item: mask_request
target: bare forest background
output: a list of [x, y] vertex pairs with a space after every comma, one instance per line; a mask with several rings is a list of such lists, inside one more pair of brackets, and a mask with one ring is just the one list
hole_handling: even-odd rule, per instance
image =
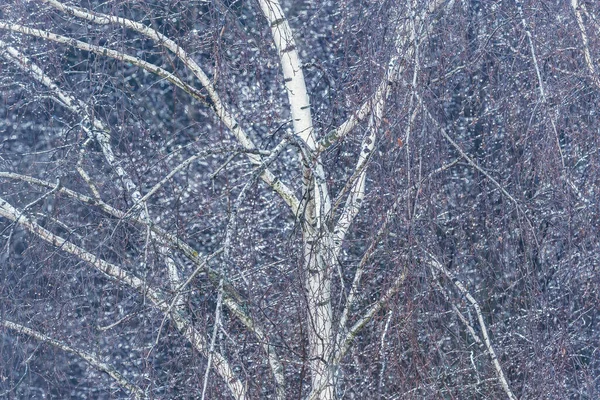
[[600, 399], [600, 64], [600, 2], [588, 0], [340, 0], [108, 0], [3, 0], [0, 5], [0, 398], [303, 399]]

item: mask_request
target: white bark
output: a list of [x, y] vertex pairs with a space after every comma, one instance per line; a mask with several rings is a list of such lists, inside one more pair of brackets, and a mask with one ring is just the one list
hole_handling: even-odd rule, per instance
[[302, 66], [298, 53], [292, 31], [278, 0], [260, 0], [259, 2], [263, 13], [270, 25], [273, 39], [279, 55], [284, 77], [284, 80], [293, 120], [294, 132], [305, 142], [309, 149], [315, 151], [316, 145], [310, 107], [310, 102], [306, 87]]
[[98, 370], [107, 374], [120, 386], [125, 390], [130, 393], [135, 400], [148, 398], [142, 389], [130, 382], [110, 364], [103, 362], [97, 354], [87, 352], [69, 345], [62, 341], [57, 340], [47, 335], [40, 332], [8, 320], [0, 320], [0, 326], [13, 330], [21, 334], [27, 335], [47, 344], [51, 345], [69, 353], [76, 355]]
[[[544, 87], [544, 82], [536, 53], [532, 35], [526, 20], [520, 0], [515, 0], [521, 18], [521, 22], [525, 31], [527, 37], [533, 64], [535, 69], [538, 82], [538, 90], [539, 88], [541, 102], [544, 104], [547, 102], [546, 91]], [[563, 172], [566, 168], [565, 160], [562, 148], [560, 144], [559, 135], [554, 118], [553, 117], [547, 109], [548, 115], [555, 136], [557, 149], [560, 154]]]
[[[171, 73], [153, 64], [148, 63], [138, 58], [100, 46], [91, 45], [77, 40], [38, 29], [34, 29], [19, 25], [0, 22], [0, 28], [34, 36], [71, 46], [97, 54], [133, 64], [167, 80], [202, 102], [208, 102], [224, 125], [231, 131], [243, 147], [249, 150], [255, 150], [255, 146], [241, 127], [236, 119], [225, 107], [209, 78], [194, 60], [179, 46], [172, 40], [153, 29], [142, 24], [128, 19], [106, 15], [75, 7], [69, 6], [54, 0], [41, 0], [64, 12], [97, 24], [117, 24], [135, 31], [154, 40], [175, 54], [190, 70], [199, 80], [208, 93], [208, 99], [195, 88], [185, 83]], [[292, 190], [272, 174], [271, 170], [266, 170], [261, 177], [263, 181], [282, 197], [294, 213], [299, 209], [299, 203]], [[261, 158], [257, 154], [248, 153], [248, 159], [255, 165], [261, 165]]]
[[497, 377], [503, 389], [510, 400], [517, 400], [517, 397], [513, 393], [507, 380], [491, 343], [486, 325], [479, 304], [462, 283], [434, 257], [431, 254], [427, 253], [431, 261], [430, 262], [433, 267], [440, 272], [441, 272], [450, 280], [451, 280], [460, 292], [465, 297], [475, 310], [483, 339], [485, 347], [495, 369]]
[[600, 89], [600, 80], [597, 75], [596, 71], [589, 47], [589, 42], [587, 32], [584, 23], [582, 15], [580, 6], [578, 0], [571, 0], [571, 5], [574, 12], [579, 30], [582, 40], [583, 50], [585, 62], [586, 65], [590, 74], [590, 77], [593, 83]]
[[[166, 296], [158, 289], [149, 287], [145, 281], [137, 277], [118, 266], [107, 262], [99, 258], [59, 236], [52, 233], [26, 217], [18, 217], [21, 213], [6, 201], [0, 197], [0, 216], [16, 222], [16, 221], [28, 231], [54, 246], [79, 258], [107, 277], [132, 288], [151, 301], [155, 307], [169, 318], [184, 337], [202, 354], [208, 358], [209, 354], [209, 347], [203, 334], [195, 329], [190, 321], [179, 312], [170, 312]], [[214, 368], [227, 385], [233, 397], [239, 400], [246, 399], [246, 388], [236, 376], [228, 362], [220, 353], [214, 352]]]
[[[85, 104], [63, 91], [32, 61], [14, 48], [0, 41], [0, 49], [7, 58], [48, 88], [60, 99], [62, 104], [72, 112], [82, 117], [85, 123], [90, 121], [94, 128], [85, 130], [99, 142], [106, 160], [125, 184], [127, 190], [135, 203], [131, 210], [126, 213], [119, 212], [101, 201], [99, 194], [83, 170], [79, 168], [82, 175], [94, 193], [95, 201], [86, 197], [86, 202], [94, 204], [98, 202], [103, 205], [104, 210], [121, 219], [131, 218], [130, 213], [135, 207], [140, 206], [145, 207], [137, 221], [149, 227], [153, 240], [157, 239], [156, 235], [162, 236], [178, 247], [199, 267], [183, 285], [176, 265], [171, 256], [168, 244], [163, 240], [158, 240], [159, 250], [167, 268], [167, 273], [171, 287], [176, 292], [168, 311], [169, 315], [175, 305], [180, 312], [184, 306], [184, 299], [181, 295], [182, 287], [187, 285], [200, 270], [207, 267], [205, 263], [198, 260], [198, 253], [189, 246], [175, 237], [163, 231], [150, 221], [145, 204], [147, 200], [178, 172], [195, 160], [218, 151], [218, 149], [209, 149], [189, 158], [175, 168], [143, 197], [127, 173], [118, 163], [111, 147], [108, 130], [100, 120], [91, 118], [88, 109]], [[234, 314], [239, 317], [245, 326], [256, 335], [263, 345], [275, 378], [279, 398], [283, 398], [284, 386], [283, 368], [274, 349], [269, 343], [263, 329], [252, 320], [233, 298], [239, 298], [237, 292], [232, 294], [230, 289], [228, 296], [234, 295], [224, 303], [230, 308], [235, 308]], [[259, 175], [264, 181], [266, 172], [272, 176], [267, 167], [275, 158], [283, 148], [275, 149], [274, 153], [269, 152], [269, 158], [258, 166]], [[277, 193], [279, 187], [283, 191], [282, 197], [286, 195], [288, 189], [281, 183], [274, 182], [273, 187]], [[254, 156], [265, 153], [257, 150], [252, 147], [245, 153]], [[213, 278], [222, 279], [223, 275], [212, 272]], [[31, 183], [38, 184], [42, 181], [31, 179], [27, 180]], [[16, 178], [10, 174], [6, 177]], [[72, 195], [73, 191], [66, 191]], [[227, 288], [232, 289], [228, 284]]]
[[311, 387], [310, 399], [335, 399], [334, 377], [330, 362], [334, 346], [333, 323], [333, 314], [331, 302], [331, 280], [334, 258], [332, 254], [331, 241], [326, 222], [331, 209], [331, 202], [323, 168], [318, 156], [314, 154], [317, 148], [310, 108], [310, 101], [307, 91], [302, 66], [292, 31], [278, 0], [259, 0], [261, 8], [270, 26], [273, 40], [279, 56], [292, 117], [294, 133], [307, 147], [307, 152], [301, 150], [303, 166], [303, 189], [306, 207], [303, 214], [306, 221], [302, 224], [304, 245], [305, 285], [306, 297], [308, 305], [308, 334], [311, 380]]
[[[224, 284], [225, 294], [223, 303], [240, 321], [247, 329], [255, 335], [257, 340], [262, 346], [268, 358], [269, 365], [275, 378], [278, 398], [285, 398], [285, 383], [283, 366], [272, 342], [261, 325], [257, 323], [245, 310], [240, 294], [229, 284]], [[198, 253], [186, 243], [165, 231], [153, 223], [150, 228], [162, 246], [171, 246], [181, 251], [188, 259], [196, 264], [196, 268], [179, 287], [175, 289], [173, 298], [163, 313], [165, 320], [169, 318], [177, 303], [181, 294], [200, 273], [205, 273], [214, 282], [219, 282], [224, 276], [208, 266], [208, 261], [222, 253], [222, 248], [203, 260]], [[107, 214], [120, 220], [125, 218], [126, 214], [101, 201], [73, 191], [67, 188], [61, 187], [59, 193], [89, 205], [98, 207]], [[0, 171], [0, 177], [24, 181], [31, 184], [48, 188], [52, 188], [54, 184], [39, 179], [22, 175]], [[131, 221], [143, 225], [148, 224], [138, 216], [132, 215], [127, 218]]]

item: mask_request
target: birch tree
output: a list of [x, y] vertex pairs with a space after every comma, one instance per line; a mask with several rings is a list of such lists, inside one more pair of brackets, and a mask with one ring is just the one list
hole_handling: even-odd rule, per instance
[[593, 3], [575, 0], [558, 4], [434, 0], [369, 2], [355, 1], [108, 1], [31, 0], [6, 2], [0, 13], [0, 83], [3, 89], [0, 122], [1, 349], [0, 389], [3, 397], [311, 399], [372, 398], [591, 398], [598, 394], [598, 232], [597, 34], [599, 9]]

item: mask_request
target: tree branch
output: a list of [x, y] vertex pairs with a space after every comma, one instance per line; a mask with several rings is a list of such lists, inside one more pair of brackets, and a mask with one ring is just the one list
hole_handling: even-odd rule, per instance
[[582, 40], [585, 63], [590, 73], [591, 79], [598, 89], [600, 86], [600, 81], [597, 75], [593, 61], [591, 55], [589, 47], [589, 42], [586, 30], [583, 19], [578, 2], [578, 0], [571, 0], [571, 5], [574, 12]]
[[346, 333], [342, 340], [339, 343], [337, 351], [334, 357], [334, 363], [335, 365], [339, 364], [349, 349], [352, 343], [358, 334], [364, 327], [391, 299], [399, 290], [407, 275], [407, 268], [405, 267], [402, 272], [394, 281], [391, 286], [379, 300], [368, 308], [366, 312], [354, 324]]
[[[54, 246], [83, 260], [110, 279], [131, 287], [150, 300], [155, 307], [168, 317], [183, 336], [204, 356], [209, 357], [208, 346], [203, 335], [194, 328], [191, 322], [178, 311], [167, 314], [169, 310], [165, 295], [160, 290], [148, 287], [147, 282], [130, 273], [118, 266], [107, 262], [97, 257], [80, 247], [49, 231], [25, 217], [21, 217], [18, 223], [35, 235]], [[214, 352], [214, 366], [220, 376], [227, 384], [234, 398], [241, 400], [246, 398], [246, 388], [236, 376], [227, 360], [219, 353]], [[0, 216], [16, 222], [20, 212], [0, 197]]]
[[495, 368], [497, 377], [503, 389], [510, 400], [518, 400], [512, 392], [506, 379], [502, 368], [499, 362], [490, 340], [485, 322], [479, 304], [462, 283], [429, 252], [425, 251], [425, 252], [430, 259], [430, 264], [437, 270], [442, 273], [450, 280], [451, 280], [463, 296], [467, 299], [474, 309], [477, 315], [478, 320], [486, 349]]
[[292, 115], [294, 129], [294, 133], [303, 140], [311, 151], [316, 150], [316, 144], [310, 107], [310, 101], [307, 90], [301, 62], [291, 28], [278, 0], [259, 0], [260, 7], [270, 26], [274, 43], [279, 55], [281, 66], [283, 71], [284, 81]]
[[[348, 135], [357, 125], [365, 120], [371, 113], [374, 106], [387, 97], [390, 85], [395, 83], [407, 66], [399, 62], [402, 59], [410, 59], [414, 57], [416, 37], [411, 33], [415, 31], [416, 23], [424, 24], [426, 16], [435, 13], [446, 0], [431, 0], [425, 8], [423, 12], [409, 21], [408, 26], [398, 21], [394, 21], [399, 25], [399, 30], [396, 36], [395, 50], [396, 54], [392, 57], [388, 63], [388, 68], [376, 90], [372, 96], [367, 100], [343, 123], [337, 128], [331, 131], [319, 140], [317, 151], [321, 153]], [[424, 36], [421, 40], [425, 39], [430, 30], [424, 29]]]
[[[225, 107], [212, 82], [197, 63], [178, 45], [172, 40], [154, 29], [132, 20], [125, 18], [112, 16], [67, 5], [55, 0], [40, 0], [61, 11], [99, 25], [114, 24], [131, 29], [155, 41], [160, 45], [172, 52], [196, 77], [208, 93], [210, 104], [223, 124], [229, 129], [245, 149], [250, 150], [257, 149], [249, 137], [241, 127], [233, 114]], [[299, 209], [299, 202], [293, 191], [277, 178], [273, 174], [270, 170], [265, 170], [261, 178], [268, 185], [288, 204], [295, 216]], [[262, 162], [260, 155], [248, 153], [248, 159], [255, 165], [260, 166]], [[205, 101], [202, 95], [200, 100]]]
[[93, 353], [89, 353], [71, 346], [62, 341], [57, 340], [47, 335], [8, 320], [0, 320], [0, 325], [17, 332], [32, 337], [45, 343], [56, 347], [64, 351], [78, 356], [84, 360], [93, 367], [109, 375], [117, 384], [130, 393], [136, 399], [145, 399], [147, 397], [143, 390], [130, 382], [111, 365], [101, 361], [99, 356]]

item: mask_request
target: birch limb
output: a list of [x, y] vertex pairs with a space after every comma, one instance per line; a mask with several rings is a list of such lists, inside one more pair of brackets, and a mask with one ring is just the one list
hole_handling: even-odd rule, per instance
[[[86, 120], [91, 120], [88, 109], [85, 104], [60, 89], [39, 67], [23, 54], [0, 40], [0, 49], [7, 58], [55, 93], [64, 105], [72, 112], [81, 116]], [[125, 183], [127, 190], [132, 192], [133, 200], [138, 204], [143, 203], [177, 172], [201, 156], [208, 154], [210, 150], [191, 157], [176, 168], [142, 197], [137, 188], [124, 169], [116, 163], [106, 128], [101, 121], [96, 119], [93, 123], [96, 129], [91, 132], [99, 142], [108, 164], [115, 168], [117, 174]], [[252, 320], [238, 303], [241, 297], [229, 283], [225, 287], [229, 297], [225, 303], [228, 308], [235, 308], [234, 313], [258, 338], [261, 343], [265, 343], [264, 347], [275, 376], [278, 393], [283, 393], [283, 368], [280, 364], [273, 347], [267, 344], [266, 336], [261, 327]], [[182, 251], [197, 267], [192, 276], [196, 275], [201, 271], [205, 270], [213, 281], [223, 279], [222, 275], [209, 268], [206, 263], [198, 259], [198, 253], [188, 245], [175, 236], [170, 234], [158, 227], [142, 216], [141, 219], [134, 218], [139, 223], [149, 226], [153, 235], [157, 234]], [[184, 300], [179, 296], [181, 281], [175, 264], [165, 248], [166, 243], [161, 241], [160, 250], [168, 269], [170, 282], [176, 293], [174, 299], [181, 309]], [[71, 196], [86, 203], [99, 206], [106, 212], [120, 219], [124, 219], [129, 214], [120, 212], [102, 201], [93, 185], [91, 187], [96, 199], [81, 195], [67, 189], [61, 190]], [[46, 186], [45, 182], [34, 178], [21, 176], [14, 174], [0, 172], [0, 176], [24, 180], [30, 183]], [[277, 192], [280, 187], [283, 198], [288, 189], [280, 181], [274, 181], [272, 186]], [[271, 177], [267, 164], [261, 163], [261, 178]], [[294, 208], [294, 212], [298, 211], [297, 201], [292, 193], [289, 204]], [[186, 285], [192, 278], [186, 280]]]
[[[261, 344], [267, 355], [269, 364], [275, 377], [278, 396], [283, 396], [285, 387], [284, 370], [278, 355], [263, 327], [252, 318], [245, 309], [242, 297], [234, 287], [225, 279], [224, 284], [225, 295], [223, 303], [240, 321], [246, 328], [256, 336], [257, 341]], [[223, 274], [211, 268], [207, 263], [213, 258], [223, 252], [222, 248], [202, 260], [193, 248], [176, 236], [172, 235], [152, 223], [150, 228], [161, 246], [171, 246], [179, 250], [191, 261], [196, 265], [195, 269], [179, 287], [175, 289], [173, 297], [164, 313], [165, 319], [171, 314], [181, 294], [190, 283], [201, 273], [205, 273], [213, 284], [218, 284], [220, 280], [225, 278]], [[62, 187], [57, 191], [61, 194], [77, 200], [89, 205], [97, 207], [107, 214], [118, 219], [125, 219], [125, 213], [116, 209], [104, 202], [76, 192], [70, 189]], [[34, 185], [50, 188], [54, 187], [52, 183], [28, 176], [0, 171], [0, 177], [18, 180]], [[146, 227], [148, 222], [137, 216], [128, 216], [130, 220]]]
[[92, 180], [83, 167], [83, 158], [86, 152], [86, 148], [92, 140], [92, 137], [88, 137], [81, 146], [79, 153], [78, 162], [77, 160], [76, 168], [81, 177], [85, 181], [93, 195], [97, 199], [102, 199], [99, 192]]
[[[101, 120], [93, 118], [92, 114], [86, 104], [78, 99], [62, 90], [45, 74], [43, 70], [30, 59], [21, 52], [1, 41], [0, 42], [0, 49], [5, 57], [16, 65], [25, 72], [30, 74], [33, 78], [51, 90], [60, 101], [60, 104], [76, 115], [83, 119], [82, 128], [89, 137], [93, 137], [98, 143], [108, 164], [116, 173], [123, 182], [126, 191], [131, 193], [134, 201], [138, 201], [142, 196], [137, 189], [135, 184], [124, 169], [118, 163], [111, 146], [110, 142], [109, 129], [103, 124]], [[82, 178], [86, 179], [87, 174], [83, 173]]]
[[147, 398], [143, 390], [130, 382], [110, 364], [103, 362], [97, 354], [89, 353], [71, 346], [64, 342], [55, 339], [45, 334], [8, 320], [0, 320], [0, 325], [19, 333], [32, 337], [42, 342], [58, 348], [64, 351], [80, 357], [90, 365], [98, 370], [107, 374], [120, 386], [126, 391], [130, 393], [134, 399], [143, 399]]
[[374, 113], [371, 117], [368, 129], [369, 133], [363, 141], [357, 164], [355, 170], [359, 177], [352, 186], [349, 193], [343, 210], [333, 231], [333, 259], [337, 259], [343, 242], [348, 231], [353, 221], [358, 214], [360, 210], [365, 193], [365, 185], [367, 169], [367, 163], [370, 158], [375, 145], [377, 134], [382, 116], [384, 103], [382, 100], [375, 108]]
[[381, 297], [377, 302], [372, 305], [367, 310], [352, 326], [341, 340], [337, 351], [334, 358], [334, 364], [339, 364], [351, 346], [353, 341], [366, 324], [370, 322], [375, 315], [385, 306], [400, 289], [407, 276], [407, 269], [404, 268], [403, 272], [396, 278], [390, 287]]
[[[153, 40], [173, 53], [196, 77], [208, 93], [209, 103], [221, 121], [233, 134], [242, 146], [249, 151], [257, 148], [241, 127], [233, 114], [224, 105], [213, 84], [204, 71], [186, 51], [169, 38], [154, 29], [135, 21], [125, 18], [108, 15], [80, 8], [67, 5], [56, 0], [40, 0], [63, 12], [99, 25], [115, 24], [135, 31]], [[299, 208], [299, 202], [293, 191], [277, 178], [268, 168], [260, 178], [282, 197], [296, 216]], [[263, 163], [259, 155], [248, 153], [248, 158], [252, 164], [259, 166]], [[201, 101], [205, 101], [204, 97], [188, 85], [193, 95], [199, 95]]]
[[[134, 202], [139, 203], [143, 203], [143, 209], [141, 214], [142, 218], [150, 222], [149, 214], [145, 203], [142, 202], [141, 193], [127, 172], [117, 162], [110, 143], [109, 131], [99, 119], [92, 118], [89, 110], [85, 104], [79, 100], [68, 94], [63, 92], [39, 67], [17, 50], [0, 42], [0, 48], [5, 49], [9, 59], [27, 72], [29, 72], [39, 81], [44, 84], [51, 90], [58, 95], [64, 104], [70, 111], [83, 118], [84, 121], [92, 124], [92, 129], [86, 129], [85, 124], [83, 127], [90, 137], [95, 137], [101, 147], [106, 160], [109, 166], [114, 169], [119, 177], [124, 183], [126, 190], [131, 196]], [[167, 270], [167, 275], [173, 288], [180, 286], [179, 272], [175, 263], [167, 248], [163, 246], [159, 246], [159, 252], [165, 262]], [[81, 168], [80, 173], [84, 179], [89, 178]], [[179, 307], [183, 307], [183, 299], [180, 300]], [[79, 41], [81, 47], [88, 44]], [[107, 55], [107, 49], [104, 49], [103, 54]], [[112, 51], [112, 54], [123, 54]], [[146, 63], [138, 59], [141, 64]], [[91, 189], [95, 190], [92, 184]], [[56, 35], [56, 38], [62, 38]]]
[[582, 40], [585, 63], [588, 69], [592, 81], [596, 86], [596, 87], [600, 88], [600, 81], [597, 74], [591, 55], [589, 47], [589, 42], [586, 30], [583, 19], [578, 2], [578, 0], [571, 0], [571, 5], [575, 14], [576, 19], [579, 30]]
[[[25, 217], [21, 217], [18, 223], [31, 233], [37, 236], [52, 245], [79, 258], [87, 263], [110, 279], [128, 286], [135, 290], [150, 301], [156, 308], [168, 317], [183, 336], [205, 357], [209, 356], [209, 347], [203, 335], [193, 327], [192, 323], [178, 311], [169, 313], [169, 307], [165, 295], [160, 290], [149, 287], [145, 281], [130, 273], [118, 266], [105, 261], [99, 258], [80, 247], [49, 231]], [[234, 398], [239, 400], [246, 399], [246, 388], [236, 376], [227, 360], [219, 353], [215, 352], [213, 356], [214, 360], [214, 368], [227, 385]], [[20, 212], [0, 197], [0, 216], [16, 222]]]
[[[348, 135], [358, 124], [362, 122], [371, 114], [374, 105], [378, 104], [379, 99], [386, 97], [390, 84], [393, 84], [405, 69], [405, 65], [399, 64], [401, 54], [403, 59], [410, 59], [414, 57], [414, 37], [402, 33], [407, 33], [401, 29], [396, 37], [395, 49], [396, 53], [390, 60], [388, 64], [388, 70], [372, 96], [363, 103], [344, 123], [321, 138], [318, 144], [318, 153], [322, 152]], [[416, 23], [423, 24], [427, 16], [437, 11], [446, 0], [431, 0], [420, 15], [415, 17], [414, 21], [408, 22], [414, 26]], [[428, 36], [429, 30], [424, 29], [424, 36]], [[400, 20], [395, 23], [401, 24]], [[414, 30], [411, 26], [409, 30]]]
[[271, 27], [271, 31], [274, 42], [278, 52], [284, 77], [284, 80], [293, 120], [294, 132], [297, 135], [303, 140], [311, 151], [316, 150], [316, 144], [310, 108], [310, 100], [307, 91], [304, 76], [300, 59], [291, 28], [278, 0], [259, 0], [261, 9]]
[[[524, 29], [527, 37], [532, 60], [538, 81], [538, 86], [542, 103], [546, 103], [547, 99], [541, 72], [536, 53], [532, 35], [527, 23], [520, 0], [515, 0], [521, 20]], [[565, 158], [560, 143], [558, 130], [555, 122], [551, 115], [549, 117], [555, 136], [557, 148], [560, 155], [563, 171], [566, 170]]]
[[395, 41], [397, 54], [390, 59], [386, 73], [371, 103], [367, 107], [371, 114], [368, 127], [369, 135], [363, 141], [355, 170], [357, 174], [360, 170], [360, 176], [350, 191], [344, 208], [334, 230], [334, 247], [333, 254], [336, 259], [349, 229], [360, 208], [365, 192], [366, 164], [374, 148], [376, 137], [376, 133], [379, 128], [383, 115], [385, 105], [391, 90], [391, 85], [398, 80], [405, 67], [400, 64], [400, 54], [403, 48], [407, 48], [404, 59], [415, 58], [415, 71], [413, 75], [413, 82], [416, 82], [416, 77], [418, 65], [418, 29], [428, 30], [424, 27], [426, 16], [436, 10], [441, 4], [442, 0], [436, 0], [431, 2], [419, 16], [413, 15], [397, 33]]
[[[372, 240], [370, 245], [363, 255], [354, 275], [353, 281], [338, 324], [337, 336], [336, 341], [338, 348], [341, 348], [344, 340], [343, 335], [348, 333], [347, 324], [351, 309], [355, 304], [357, 295], [360, 293], [360, 284], [362, 276], [367, 265], [380, 243], [393, 217], [397, 214], [397, 210], [403, 198], [400, 194], [396, 199], [391, 207], [387, 211], [380, 227]], [[457, 163], [459, 159], [442, 166], [433, 171], [426, 177], [421, 180], [417, 187], [417, 194], [423, 182], [433, 176], [448, 169]]]
[[427, 252], [426, 253], [430, 259], [431, 265], [437, 270], [445, 275], [448, 279], [452, 281], [459, 291], [469, 302], [476, 312], [482, 335], [484, 344], [490, 358], [495, 369], [498, 380], [510, 400], [517, 400], [517, 398], [512, 392], [491, 343], [485, 322], [479, 304], [466, 288], [462, 282], [460, 281], [431, 254]]
[[[284, 370], [278, 355], [268, 339], [261, 326], [257, 324], [239, 307], [231, 302], [231, 299], [226, 299], [225, 304], [240, 320], [247, 328], [255, 334], [261, 343], [268, 358], [268, 361], [275, 379], [277, 399], [281, 400], [286, 399]], [[250, 180], [244, 186], [238, 195], [230, 214], [227, 226], [223, 249], [225, 263], [231, 263], [230, 254], [231, 241], [238, 211], [245, 199], [249, 189], [269, 166], [278, 157], [288, 144], [290, 138], [286, 137], [273, 149], [270, 156], [266, 158], [261, 166], [257, 168]], [[222, 300], [222, 289], [223, 281], [221, 280], [219, 284], [219, 300]], [[215, 313], [215, 319], [219, 316], [220, 308], [219, 301]], [[245, 277], [241, 271], [241, 276], [245, 281]], [[216, 335], [216, 324], [214, 334]]]
[[119, 61], [126, 62], [148, 71], [172, 83], [197, 99], [203, 100], [204, 98], [190, 86], [186, 84], [173, 74], [160, 67], [142, 60], [139, 58], [101, 46], [94, 45], [71, 38], [40, 29], [32, 28], [18, 24], [9, 23], [4, 21], [0, 21], [0, 29], [8, 30], [14, 32], [36, 37], [73, 47], [99, 55], [115, 59]]
[[349, 318], [350, 309], [353, 307], [356, 297], [359, 293], [359, 286], [365, 268], [371, 257], [375, 251], [387, 229], [388, 226], [394, 216], [395, 216], [402, 197], [398, 196], [392, 206], [386, 213], [382, 224], [378, 230], [369, 247], [363, 255], [355, 273], [351, 287], [338, 324], [338, 343], [340, 342], [341, 334], [346, 331], [346, 325]]
[[589, 13], [585, 4], [586, 3], [583, 3], [579, 4], [580, 9], [583, 10], [583, 11], [586, 16], [594, 25], [598, 31], [599, 33], [600, 31], [600, 24], [597, 19], [594, 15]]
[[[107, 214], [117, 219], [122, 220], [126, 218], [131, 221], [149, 228], [157, 236], [160, 245], [174, 248], [182, 252], [184, 256], [194, 263], [197, 267], [192, 276], [196, 276], [200, 273], [206, 273], [209, 278], [214, 282], [221, 279], [221, 274], [209, 267], [206, 263], [206, 259], [202, 259], [197, 251], [188, 244], [176, 236], [171, 234], [155, 224], [150, 224], [147, 220], [143, 219], [139, 216], [128, 216], [127, 218], [125, 213], [100, 200], [87, 196], [62, 186], [57, 192], [61, 194], [98, 208]], [[0, 171], [0, 177], [26, 182], [30, 184], [49, 188], [53, 188], [55, 184], [33, 177], [7, 172]], [[234, 299], [239, 300], [241, 297], [230, 284], [226, 283], [225, 287]]]
[[[301, 62], [291, 28], [278, 0], [259, 0], [261, 9], [270, 26], [273, 39], [279, 57], [292, 116], [294, 133], [303, 143], [314, 157], [304, 156], [303, 191], [309, 195], [314, 202], [314, 227], [318, 232], [324, 227], [324, 223], [331, 209], [331, 202], [323, 168], [318, 154], [314, 154], [317, 147], [310, 107], [310, 100], [307, 90]], [[309, 162], [314, 163], [314, 174], [309, 173]]]

